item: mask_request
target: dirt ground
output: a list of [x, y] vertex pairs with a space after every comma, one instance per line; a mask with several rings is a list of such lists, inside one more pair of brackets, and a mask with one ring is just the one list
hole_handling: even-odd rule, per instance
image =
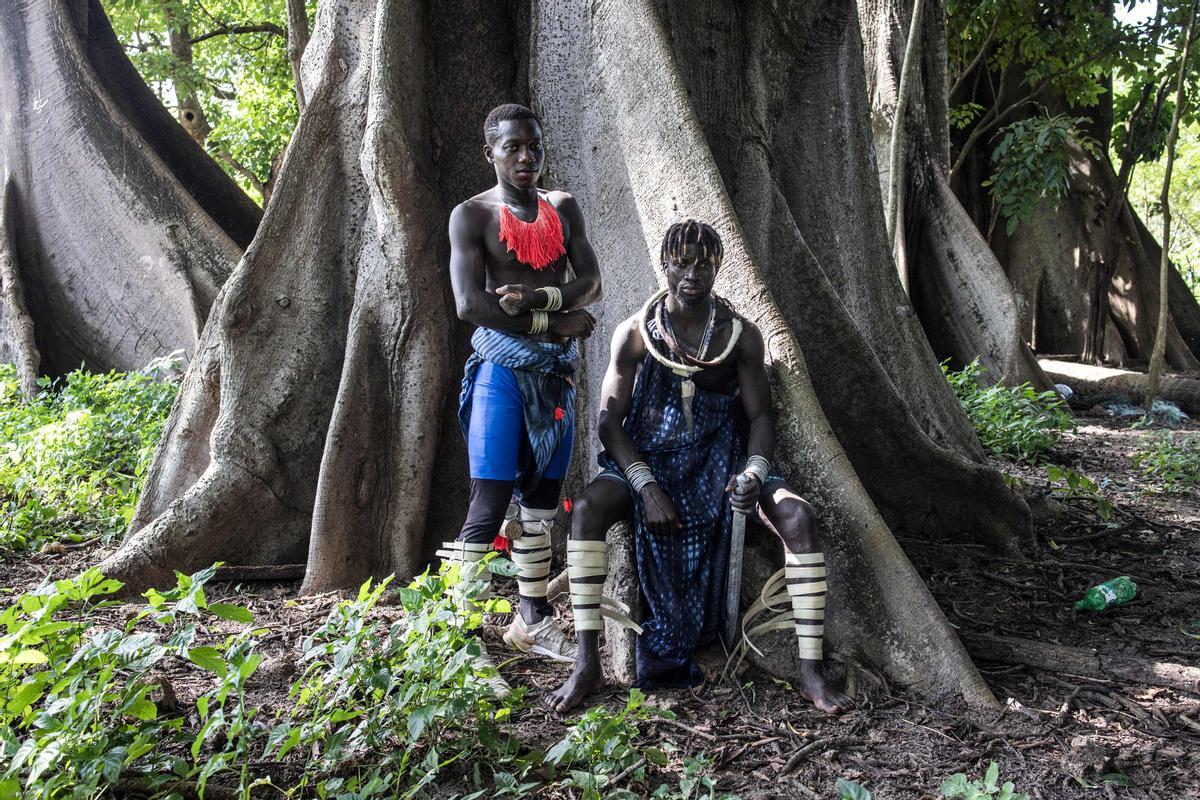
[[[681, 755], [703, 751], [715, 757], [718, 790], [752, 798], [836, 798], [835, 780], [850, 778], [868, 787], [876, 799], [936, 797], [941, 782], [957, 771], [980, 777], [991, 759], [999, 763], [1001, 777], [1034, 798], [1200, 798], [1200, 686], [1167, 688], [1072, 673], [1066, 661], [1053, 670], [1020, 665], [978, 644], [998, 635], [1095, 650], [1102, 653], [1200, 668], [1200, 496], [1156, 494], [1131, 462], [1134, 452], [1153, 432], [1104, 415], [1084, 413], [1050, 456], [1052, 462], [1085, 474], [1101, 485], [1115, 507], [1111, 526], [1103, 525], [1089, 501], [1046, 500], [1046, 470], [997, 461], [999, 468], [1025, 481], [1024, 491], [1038, 511], [1036, 556], [1018, 563], [969, 544], [943, 545], [906, 538], [902, 541], [952, 623], [959, 628], [1003, 709], [997, 713], [971, 714], [961, 708], [925, 706], [866, 670], [856, 670], [858, 708], [834, 720], [811, 709], [781, 682], [752, 672], [743, 677], [743, 688], [715, 683], [694, 690], [658, 693], [649, 702], [674, 711], [676, 720], [643, 723], [644, 743], [670, 741]], [[286, 689], [295, 678], [295, 644], [322, 621], [337, 596], [295, 597], [296, 583], [211, 585], [209, 602], [237, 596], [271, 632], [260, 651], [267, 659], [251, 681], [251, 702], [269, 711], [287, 702]], [[510, 682], [529, 687], [535, 703], [514, 722], [521, 737], [546, 748], [564, 735], [564, 721], [538, 708], [537, 695], [567, 677], [567, 667], [518, 657], [503, 669]], [[31, 588], [48, 575], [63, 576], [94, 562], [104, 553], [95, 547], [0, 563], [0, 585], [19, 590]], [[1118, 575], [1130, 575], [1140, 587], [1136, 600], [1103, 614], [1075, 612], [1072, 605], [1085, 588]], [[202, 689], [198, 675], [182, 666], [170, 677], [183, 706]], [[625, 689], [613, 685], [595, 697], [597, 704], [624, 705]], [[489, 646], [498, 657], [506, 653], [496, 630], [488, 629]], [[117, 623], [128, 611], [117, 606], [101, 612]], [[569, 615], [566, 597], [558, 598], [559, 608]], [[1200, 432], [1200, 423], [1188, 422], [1184, 429]], [[674, 780], [661, 770], [651, 778]]]

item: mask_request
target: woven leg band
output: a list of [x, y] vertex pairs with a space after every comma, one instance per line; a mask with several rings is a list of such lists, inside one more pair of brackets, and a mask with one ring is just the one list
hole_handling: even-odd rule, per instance
[[[603, 580], [608, 574], [607, 541], [568, 540], [567, 565], [571, 598], [576, 631], [602, 630], [604, 617], [610, 619], [640, 635], [643, 629], [629, 618], [630, 609], [626, 604], [603, 595]], [[587, 582], [585, 578], [601, 578], [595, 582]]]
[[825, 562], [823, 553], [796, 554], [788, 552], [785, 556], [785, 575], [786, 587], [791, 601], [792, 617], [798, 641], [800, 659], [821, 660], [827, 587]]
[[[741, 621], [742, 637], [727, 660], [725, 672], [736, 671], [750, 649], [764, 657], [763, 652], [754, 644], [753, 637], [771, 631], [793, 628], [798, 638], [799, 654], [800, 659], [820, 660], [822, 656], [823, 628], [827, 586], [824, 553], [797, 554], [785, 551], [785, 567], [771, 576], [764, 585], [759, 598], [743, 615]], [[777, 612], [777, 617], [750, 627], [750, 621], [765, 611]]]
[[512, 542], [511, 557], [518, 570], [519, 595], [532, 598], [546, 598], [548, 579], [551, 566], [551, 539], [550, 534], [556, 509], [530, 509], [522, 506], [519, 511], [523, 532], [520, 537]]
[[[492, 574], [489, 566], [479, 563], [491, 549], [491, 544], [451, 541], [442, 543], [442, 547], [435, 554], [448, 563], [459, 566], [460, 583], [451, 589], [451, 595], [459, 608], [466, 609], [474, 608], [473, 600], [483, 600], [491, 597], [490, 588]], [[485, 584], [484, 589], [469, 599], [465, 597], [463, 587], [467, 581], [480, 581]]]

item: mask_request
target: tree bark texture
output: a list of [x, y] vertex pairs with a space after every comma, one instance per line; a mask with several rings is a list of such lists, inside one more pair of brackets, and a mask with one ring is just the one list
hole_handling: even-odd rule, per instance
[[192, 353], [216, 294], [258, 225], [259, 210], [179, 126], [149, 90], [129, 62], [96, 0], [17, 0], [0, 13], [0, 147], [5, 185], [4, 243], [10, 285], [23, 287], [26, 320], [8, 304], [0, 305], [0, 352], [31, 352], [26, 333], [30, 322], [42, 373], [60, 374], [83, 365], [99, 370], [139, 368], [153, 358], [180, 349]]
[[[896, 192], [898, 250], [908, 279], [910, 300], [937, 356], [959, 367], [978, 357], [988, 371], [988, 380], [1013, 385], [1028, 381], [1040, 389], [1050, 388], [1021, 334], [1015, 296], [997, 259], [948, 186], [950, 155], [947, 116], [945, 4], [939, 0], [929, 0], [919, 24], [920, 43], [903, 124], [903, 179]], [[862, 0], [857, 7], [863, 32], [871, 127], [883, 194], [890, 192], [892, 130], [895, 124], [905, 47], [913, 9], [913, 0]]]
[[[306, 591], [351, 587], [367, 577], [419, 572], [437, 541], [454, 536], [465, 512], [463, 448], [451, 410], [463, 352], [461, 328], [450, 321], [445, 226], [451, 205], [492, 183], [481, 153], [481, 122], [489, 107], [529, 96], [545, 122], [551, 184], [577, 194], [606, 277], [599, 333], [585, 344], [574, 475], [587, 475], [595, 454], [591, 407], [607, 358], [607, 333], [640, 306], [660, 277], [655, 264], [661, 236], [669, 223], [690, 215], [716, 224], [727, 245], [718, 290], [764, 331], [775, 388], [781, 468], [819, 509], [833, 573], [829, 640], [848, 657], [865, 659], [926, 696], [955, 694], [981, 706], [994, 700], [889, 529], [889, 524], [933, 536], [977, 535], [1010, 546], [1029, 535], [1028, 510], [985, 462], [976, 438], [945, 382], [900, 286], [888, 249], [877, 174], [871, 162], [861, 40], [853, 4], [637, 2], [459, 3], [451, 10], [431, 0], [341, 0], [322, 4], [304, 63], [306, 105], [261, 229], [218, 300], [157, 455], [129, 537], [103, 568], [136, 588], [219, 559], [236, 564], [292, 563], [307, 552]], [[764, 536], [750, 538], [745, 587], [747, 602], [782, 558], [779, 543]], [[614, 549], [612, 583], [618, 595], [637, 600], [630, 554], [623, 534]], [[768, 642], [766, 667], [783, 674], [796, 668], [794, 638], [780, 634]], [[631, 641], [624, 637], [609, 644], [628, 657]]]
[[[1115, 215], [1110, 208], [1124, 191], [1106, 150], [1098, 157], [1072, 146], [1070, 191], [1056, 209], [1045, 200], [1031, 219], [1021, 223], [1010, 236], [999, 223], [991, 239], [992, 249], [1002, 264], [1016, 295], [1020, 332], [1038, 355], [1080, 355], [1094, 350], [1095, 362], [1121, 367], [1145, 366], [1150, 357], [1159, 305], [1157, 289], [1160, 247], [1126, 200]], [[1169, 370], [1200, 371], [1200, 306], [1172, 264], [1169, 277], [1170, 316], [1167, 330], [1166, 361]], [[991, 200], [981, 183], [990, 175], [993, 141], [988, 135], [975, 142], [952, 186], [980, 230], [988, 229], [992, 212]], [[1005, 125], [1032, 114], [1061, 113], [1106, 118], [1107, 108], [1070, 108], [1062, 98], [1045, 91], [1037, 98], [1040, 105], [1026, 104], [1006, 118]], [[974, 100], [987, 107], [992, 103], [987, 79], [975, 82], [975, 96], [966, 91], [951, 102]], [[1023, 95], [1021, 70], [1014, 65], [1007, 80], [1007, 97]], [[1088, 132], [1097, 138], [1105, 125], [1098, 120]]]

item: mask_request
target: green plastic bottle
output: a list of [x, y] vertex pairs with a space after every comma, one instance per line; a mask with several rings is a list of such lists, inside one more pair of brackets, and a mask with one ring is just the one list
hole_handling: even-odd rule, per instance
[[1081, 600], [1074, 605], [1077, 610], [1084, 610], [1101, 611], [1127, 602], [1135, 597], [1137, 590], [1136, 584], [1127, 576], [1121, 576], [1088, 589]]

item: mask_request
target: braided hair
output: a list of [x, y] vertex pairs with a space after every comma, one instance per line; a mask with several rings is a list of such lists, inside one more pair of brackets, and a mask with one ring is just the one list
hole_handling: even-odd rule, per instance
[[[668, 261], [678, 262], [708, 260], [713, 264], [714, 270], [720, 269], [724, 253], [723, 244], [719, 235], [712, 226], [694, 219], [688, 219], [683, 222], [675, 223], [669, 227], [663, 239], [660, 256], [660, 267], [665, 269]], [[677, 341], [666, 317], [666, 298], [664, 297], [652, 311], [657, 323], [657, 328], [670, 355], [683, 363], [703, 368], [715, 366], [721, 363], [720, 359], [710, 361], [702, 360], [703, 352], [694, 356], [686, 351]], [[727, 300], [712, 293], [712, 298], [718, 308], [726, 311], [731, 318], [738, 316]], [[648, 343], [653, 348], [655, 343]]]
[[[668, 229], [663, 239], [660, 256], [660, 265], [664, 270], [668, 260], [681, 261], [705, 259], [711, 261], [716, 269], [720, 268], [724, 252], [720, 236], [712, 226], [694, 219], [688, 219], [683, 222], [672, 224]], [[687, 255], [693, 245], [699, 252]]]

